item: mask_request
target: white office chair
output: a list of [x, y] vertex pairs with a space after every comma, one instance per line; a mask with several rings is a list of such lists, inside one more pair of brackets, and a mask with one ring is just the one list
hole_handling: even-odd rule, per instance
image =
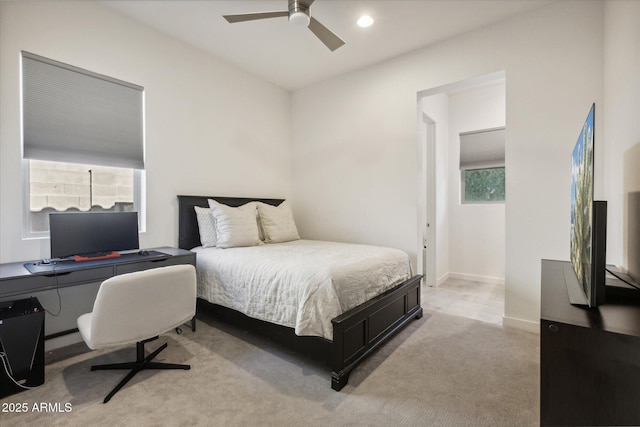
[[135, 362], [91, 366], [91, 370], [132, 369], [104, 399], [105, 404], [138, 372], [145, 369], [190, 369], [189, 365], [170, 364], [151, 361], [167, 346], [167, 342], [145, 358], [144, 343], [157, 339], [160, 334], [179, 326], [193, 318], [196, 310], [196, 277], [195, 268], [191, 265], [176, 265], [115, 276], [103, 282], [100, 287], [93, 308], [93, 312], [81, 315], [77, 320], [78, 328], [83, 339], [90, 349], [96, 349], [133, 343], [137, 343], [137, 358]]

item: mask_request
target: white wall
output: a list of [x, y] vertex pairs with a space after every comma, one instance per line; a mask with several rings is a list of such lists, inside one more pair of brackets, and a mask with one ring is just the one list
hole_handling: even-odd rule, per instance
[[449, 97], [449, 161], [448, 166], [450, 229], [449, 258], [451, 276], [487, 282], [503, 283], [505, 275], [505, 204], [460, 204], [461, 175], [459, 169], [460, 153], [460, 133], [505, 126], [505, 84], [501, 84], [453, 93]]
[[606, 198], [608, 202], [608, 223], [607, 262], [631, 270], [637, 280], [640, 280], [640, 229], [631, 230], [630, 223], [639, 224], [640, 210], [637, 205], [629, 204], [632, 200], [631, 195], [635, 193], [636, 204], [640, 187], [640, 25], [640, 1], [605, 1], [605, 47], [604, 70], [605, 98], [604, 109], [596, 109], [596, 115], [603, 110], [605, 127], [604, 140], [596, 140], [596, 144], [606, 144], [605, 156]]
[[350, 73], [294, 92], [292, 104], [292, 131], [296, 219], [303, 235], [318, 238], [363, 242], [402, 248], [415, 259], [418, 246], [417, 213], [417, 153], [416, 93], [431, 88], [506, 69], [506, 100], [507, 122], [506, 160], [510, 167], [507, 171], [505, 324], [538, 330], [540, 300], [540, 263], [542, 258], [568, 259], [570, 169], [567, 165], [577, 133], [590, 104], [603, 101], [603, 5], [599, 2], [563, 1], [511, 20], [469, 33], [368, 68]]
[[177, 245], [177, 194], [200, 194], [289, 198], [291, 194], [290, 94], [237, 68], [122, 16], [94, 2], [0, 2], [0, 9], [0, 174], [0, 263], [43, 258], [49, 255], [49, 239], [22, 240], [22, 220], [19, 56], [21, 49], [140, 85], [145, 86], [146, 114], [147, 232], [141, 236], [141, 246]]

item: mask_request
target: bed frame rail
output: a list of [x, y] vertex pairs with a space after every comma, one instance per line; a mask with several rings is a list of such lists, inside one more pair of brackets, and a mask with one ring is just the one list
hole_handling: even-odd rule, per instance
[[422, 276], [416, 275], [398, 286], [346, 312], [332, 320], [334, 349], [333, 360], [333, 371], [331, 375], [331, 383], [332, 389], [339, 391], [347, 384], [351, 371], [374, 351], [390, 339], [411, 320], [420, 318], [424, 315], [420, 302], [420, 285]]

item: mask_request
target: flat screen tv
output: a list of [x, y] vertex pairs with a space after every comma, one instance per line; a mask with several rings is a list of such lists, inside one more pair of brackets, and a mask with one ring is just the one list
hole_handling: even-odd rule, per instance
[[138, 224], [138, 212], [77, 212], [73, 213], [51, 213], [49, 217], [51, 258], [64, 258], [72, 256], [82, 256], [128, 250], [138, 249], [139, 245]]
[[571, 303], [594, 307], [605, 303], [606, 235], [607, 207], [606, 201], [594, 201], [594, 138], [595, 104], [593, 104], [588, 114], [572, 153], [571, 214], [570, 257], [574, 278], [565, 273], [565, 279]]

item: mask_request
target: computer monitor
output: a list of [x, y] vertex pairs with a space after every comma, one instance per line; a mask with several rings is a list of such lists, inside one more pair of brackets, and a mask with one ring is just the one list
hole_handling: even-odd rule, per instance
[[51, 258], [63, 258], [76, 255], [88, 255], [98, 253], [106, 253], [116, 251], [139, 249], [138, 218], [137, 212], [80, 212], [68, 213], [51, 213], [49, 217]]

